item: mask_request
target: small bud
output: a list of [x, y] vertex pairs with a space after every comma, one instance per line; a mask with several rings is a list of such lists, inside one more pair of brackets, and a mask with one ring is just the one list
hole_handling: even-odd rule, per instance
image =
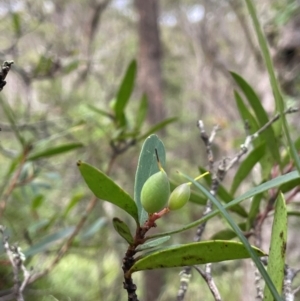
[[177, 210], [182, 208], [188, 201], [190, 197], [191, 190], [190, 189], [190, 184], [188, 183], [184, 183], [175, 188], [171, 194], [168, 203], [168, 208], [171, 210]]

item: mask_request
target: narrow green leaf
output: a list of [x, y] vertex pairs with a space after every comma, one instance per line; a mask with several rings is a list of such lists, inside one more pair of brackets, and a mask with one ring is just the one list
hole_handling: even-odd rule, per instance
[[263, 195], [263, 193], [259, 193], [261, 194], [256, 194], [252, 199], [251, 205], [247, 221], [247, 225], [246, 230], [248, 231], [253, 228], [253, 226], [259, 212], [260, 205]]
[[[206, 205], [207, 201], [207, 200], [203, 195], [198, 193], [199, 192], [195, 192], [192, 188], [191, 191], [191, 193], [189, 201], [196, 204], [202, 205]], [[173, 190], [177, 187], [173, 187], [175, 188], [170, 188]]]
[[129, 65], [126, 71], [125, 75], [123, 79], [116, 97], [116, 103], [114, 108], [115, 110], [115, 115], [118, 122], [119, 126], [124, 126], [126, 122], [125, 120], [125, 116], [124, 111], [130, 97], [132, 93], [134, 86], [137, 68], [137, 65], [135, 60], [133, 60]]
[[[234, 198], [234, 196], [229, 193], [222, 184], [219, 184], [217, 195], [223, 202], [227, 203], [231, 202]], [[243, 217], [247, 217], [248, 214], [247, 213], [243, 207], [239, 205], [237, 205], [233, 207], [229, 210], [238, 214]], [[211, 176], [209, 173], [204, 179], [208, 186], [210, 187], [211, 185]], [[204, 174], [207, 170], [201, 167], [199, 167], [199, 171]]]
[[93, 237], [99, 233], [100, 229], [107, 224], [107, 219], [104, 217], [100, 217], [86, 229], [85, 230], [80, 237], [81, 240], [86, 240]]
[[[283, 166], [287, 165], [287, 163], [288, 165], [290, 161], [291, 163], [291, 151], [289, 148], [287, 151], [286, 149], [283, 155], [283, 158], [282, 163], [283, 161]], [[299, 152], [300, 148], [300, 136], [294, 143], [295, 149], [296, 147], [297, 152]]]
[[133, 245], [134, 241], [134, 239], [127, 224], [118, 218], [114, 217], [116, 218], [113, 218], [113, 225], [117, 233], [128, 242], [129, 245]]
[[297, 151], [292, 141], [289, 131], [285, 115], [284, 114], [284, 104], [281, 92], [279, 83], [276, 77], [274, 69], [272, 60], [265, 36], [264, 35], [257, 17], [257, 12], [256, 14], [255, 8], [251, 0], [245, 0], [248, 10], [253, 22], [256, 33], [262, 53], [268, 72], [272, 89], [276, 104], [277, 109], [281, 115], [281, 120], [283, 127], [284, 132], [287, 138], [289, 147], [291, 154], [291, 156], [294, 160], [300, 174], [300, 159]]
[[36, 196], [35, 196], [31, 203], [31, 209], [34, 210], [38, 209], [43, 203], [45, 199], [45, 196], [41, 194], [40, 194]]
[[[298, 171], [294, 171], [287, 174], [283, 175], [271, 180], [264, 183], [256, 187], [250, 189], [245, 193], [235, 199], [229, 203], [224, 205], [224, 209], [228, 209], [240, 203], [245, 200], [250, 198], [256, 195], [264, 192], [288, 182], [296, 179], [300, 179]], [[179, 233], [195, 227], [207, 221], [220, 213], [219, 209], [214, 210], [203, 217], [178, 229], [148, 236], [147, 239], [151, 239]]]
[[13, 173], [16, 169], [22, 160], [23, 158], [23, 154], [20, 154], [20, 155], [13, 159], [7, 171], [3, 177], [2, 178], [0, 189], [0, 196], [2, 196], [6, 188], [11, 177]]
[[[275, 209], [275, 213], [273, 222], [271, 240], [269, 252], [268, 262], [268, 266], [267, 270], [279, 295], [283, 294], [282, 293], [282, 289], [284, 277], [285, 258], [287, 238], [287, 214], [284, 196], [281, 192], [276, 200]], [[273, 297], [268, 287], [269, 286], [265, 286], [264, 293], [264, 301], [273, 301]]]
[[[258, 120], [260, 127], [264, 126], [268, 121], [268, 116], [262, 105], [260, 100], [257, 95], [249, 84], [239, 75], [233, 72], [230, 72], [233, 78], [239, 86], [245, 95], [249, 103], [253, 109]], [[265, 131], [261, 133], [261, 136], [266, 143], [274, 159], [278, 163], [280, 163], [280, 157], [278, 144], [272, 127], [268, 127]]]
[[147, 220], [148, 216], [147, 212], [143, 209], [140, 198], [141, 191], [144, 184], [149, 177], [155, 173], [159, 171], [155, 154], [155, 149], [157, 149], [160, 160], [164, 168], [166, 158], [165, 149], [163, 143], [156, 135], [152, 135], [146, 139], [142, 147], [140, 154], [137, 168], [135, 178], [134, 195], [134, 199], [137, 205], [140, 224], [143, 225], [146, 220]]
[[50, 148], [52, 148], [56, 140], [60, 138], [64, 137], [72, 133], [74, 133], [84, 128], [84, 123], [80, 123], [78, 124], [60, 132], [54, 134], [44, 139], [39, 140], [33, 145], [34, 149], [39, 150], [44, 150]]
[[27, 159], [32, 161], [43, 158], [51, 157], [57, 155], [59, 155], [63, 153], [71, 151], [78, 148], [83, 147], [83, 144], [79, 143], [69, 143], [67, 144], [56, 146], [52, 148], [36, 151], [37, 152], [32, 151], [32, 152], [28, 157]]
[[105, 200], [117, 206], [125, 211], [131, 215], [136, 221], [138, 224], [138, 214], [137, 207], [135, 203], [131, 197], [120, 187], [111, 179], [101, 171], [90, 165], [81, 161], [78, 161], [77, 165], [83, 178], [90, 189], [99, 199]]
[[40, 76], [47, 75], [50, 71], [53, 65], [53, 61], [51, 57], [48, 57], [42, 54], [39, 59], [39, 61], [36, 65], [36, 67], [33, 72], [34, 76]]
[[300, 212], [298, 211], [287, 211], [287, 215], [290, 216], [300, 216]]
[[17, 12], [12, 12], [11, 14], [12, 18], [13, 28], [15, 32], [16, 36], [18, 36], [18, 38], [21, 34], [21, 27], [20, 14], [16, 13]]
[[109, 112], [107, 112], [92, 105], [87, 105], [88, 108], [94, 112], [95, 112], [101, 115], [113, 120], [114, 118], [114, 116]]
[[4, 100], [0, 95], [0, 103], [2, 107], [4, 112], [10, 123], [13, 131], [14, 131], [16, 137], [20, 143], [24, 148], [25, 145], [25, 141], [23, 137], [20, 133], [15, 121], [15, 117], [13, 112], [8, 103], [4, 101]]
[[78, 60], [74, 60], [69, 63], [63, 66], [63, 70], [62, 71], [64, 75], [70, 74], [70, 73], [74, 71], [79, 67], [80, 61]]
[[137, 138], [137, 141], [139, 141], [143, 140], [150, 135], [156, 132], [165, 127], [169, 124], [174, 122], [179, 118], [175, 117], [171, 117], [171, 118], [166, 119], [159, 123], [158, 123], [152, 127], [145, 133], [141, 136]]
[[[210, 239], [213, 240], [230, 240], [236, 237], [237, 236], [235, 232], [233, 230], [229, 229], [224, 229], [214, 234]], [[241, 230], [241, 231], [245, 231], [246, 229], [246, 223], [239, 223], [238, 226]]]
[[47, 250], [52, 246], [63, 239], [65, 239], [70, 236], [73, 232], [75, 228], [75, 227], [72, 226], [59, 231], [49, 235], [40, 240], [40, 241], [24, 251], [24, 255], [27, 257], [28, 256], [32, 256], [36, 254]]
[[62, 213], [63, 218], [66, 218], [71, 210], [79, 201], [83, 199], [84, 195], [83, 193], [78, 193], [74, 195], [73, 195], [68, 204], [65, 208], [63, 214]]
[[240, 185], [245, 179], [253, 169], [253, 168], [257, 162], [259, 162], [265, 153], [265, 144], [261, 144], [261, 145], [252, 150], [246, 158], [241, 162], [232, 182], [230, 193], [233, 195], [237, 192], [236, 191]]
[[42, 232], [40, 231], [49, 224], [49, 219], [43, 219], [45, 220], [40, 220], [37, 222], [35, 222], [28, 227], [27, 230], [29, 233], [31, 237], [35, 237], [36, 236], [38, 232]]
[[[199, 242], [182, 245], [173, 246], [160, 250], [138, 260], [132, 267], [129, 272], [131, 274], [138, 271], [162, 268], [178, 267], [189, 266], [198, 264], [202, 264], [247, 258], [249, 258], [249, 254], [243, 244], [238, 242], [226, 241], [206, 241], [204, 242]], [[267, 254], [255, 247], [250, 247], [252, 252], [256, 254], [256, 256], [263, 256]]]
[[143, 94], [142, 99], [141, 97], [140, 103], [135, 121], [134, 131], [138, 133], [141, 131], [141, 128], [145, 120], [147, 114], [148, 108], [148, 102], [146, 94]]
[[136, 251], [141, 251], [156, 247], [162, 244], [167, 241], [172, 237], [170, 236], [167, 236], [152, 240], [151, 240], [143, 244], [138, 246], [136, 249]]
[[279, 189], [282, 193], [286, 193], [290, 191], [296, 187], [299, 186], [299, 180], [295, 179], [296, 180], [291, 181], [280, 186]]
[[254, 134], [259, 128], [259, 126], [255, 118], [252, 114], [247, 106], [245, 105], [243, 100], [240, 94], [235, 90], [234, 93], [235, 101], [241, 117], [244, 122], [247, 120], [248, 123], [250, 127], [249, 130], [250, 134]]

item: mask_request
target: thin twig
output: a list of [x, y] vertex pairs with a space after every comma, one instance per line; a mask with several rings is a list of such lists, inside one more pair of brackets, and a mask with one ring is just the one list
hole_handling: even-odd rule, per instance
[[205, 267], [205, 272], [196, 266], [193, 266], [194, 269], [200, 274], [207, 284], [213, 296], [216, 301], [222, 301], [222, 299], [218, 289], [211, 275], [211, 264], [206, 264]]
[[[3, 237], [3, 246], [6, 253], [12, 266], [13, 270], [14, 280], [14, 284], [13, 288], [10, 293], [5, 296], [0, 297], [0, 301], [17, 299], [15, 300], [20, 301], [24, 301], [23, 292], [29, 280], [30, 274], [22, 263], [25, 261], [25, 256], [21, 252], [20, 248], [16, 246], [10, 246], [8, 241], [8, 237], [4, 233], [4, 227], [0, 225], [0, 232]], [[20, 276], [21, 271], [23, 274], [23, 280], [21, 283]]]
[[[212, 182], [210, 192], [212, 195], [216, 195], [217, 189], [218, 191], [219, 181], [223, 179], [218, 179], [218, 175], [224, 175], [223, 170], [224, 170], [223, 165], [220, 165], [217, 172], [214, 171], [214, 158], [211, 146], [214, 139], [219, 128], [218, 125], [214, 127], [210, 136], [208, 136], [204, 128], [204, 124], [202, 120], [199, 120], [198, 125], [200, 132], [200, 136], [205, 145], [206, 149], [207, 156], [209, 164], [209, 170], [212, 178]], [[177, 301], [183, 301], [188, 288], [189, 280], [191, 276], [191, 267], [187, 265], [180, 274], [180, 284], [179, 289], [177, 293]], [[193, 239], [194, 243], [200, 241], [206, 226], [206, 221], [197, 227], [196, 233]], [[212, 211], [212, 202], [209, 200], [207, 200], [206, 206], [202, 216], [206, 215]]]

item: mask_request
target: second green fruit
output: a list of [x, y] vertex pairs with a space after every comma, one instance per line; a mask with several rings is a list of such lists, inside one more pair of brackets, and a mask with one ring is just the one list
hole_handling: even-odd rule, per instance
[[171, 210], [177, 210], [183, 207], [188, 201], [190, 197], [190, 187], [189, 183], [184, 183], [175, 188], [171, 194], [168, 203], [168, 208]]

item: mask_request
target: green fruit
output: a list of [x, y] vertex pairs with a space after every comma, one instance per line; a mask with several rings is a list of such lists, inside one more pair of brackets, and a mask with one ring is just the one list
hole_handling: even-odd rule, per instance
[[171, 210], [177, 210], [183, 207], [188, 201], [190, 197], [190, 186], [188, 183], [184, 183], [175, 188], [171, 194], [168, 203], [168, 208]]
[[142, 189], [141, 194], [141, 202], [144, 208], [147, 212], [151, 214], [159, 211], [165, 207], [169, 198], [170, 194], [170, 184], [166, 173], [162, 170], [149, 177], [145, 183]]

